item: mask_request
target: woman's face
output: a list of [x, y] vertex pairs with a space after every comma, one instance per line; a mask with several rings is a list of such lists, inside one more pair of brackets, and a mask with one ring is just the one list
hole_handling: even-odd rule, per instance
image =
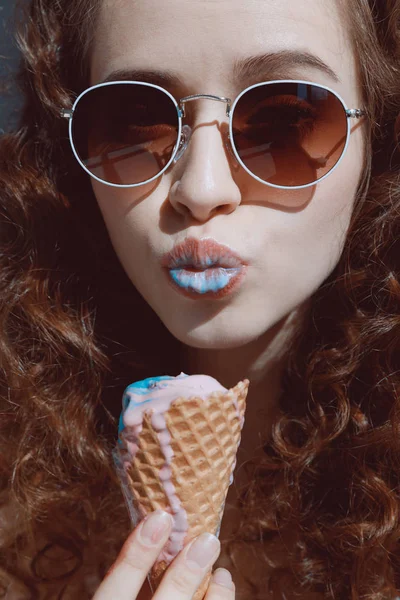
[[[363, 168], [364, 146], [363, 125], [354, 128], [346, 154], [336, 169], [324, 180], [312, 187], [289, 191], [269, 187], [252, 178], [235, 160], [226, 147], [226, 104], [205, 99], [198, 99], [186, 105], [188, 122], [194, 131], [183, 157], [159, 178], [146, 185], [133, 188], [114, 188], [91, 179], [94, 192], [118, 257], [131, 281], [174, 336], [189, 346], [212, 349], [235, 348], [255, 340], [304, 303], [332, 272], [341, 254]], [[159, 0], [105, 0], [96, 31], [91, 58], [91, 85], [101, 82], [117, 69], [174, 71], [184, 83], [181, 87], [164, 86], [178, 99], [191, 94], [211, 94], [234, 99], [248, 85], [274, 79], [301, 79], [325, 85], [337, 91], [349, 108], [362, 108], [356, 65], [345, 22], [333, 0], [246, 0], [163, 0], [162, 9]], [[172, 284], [170, 272], [162, 266], [162, 256], [187, 238], [210, 239], [229, 247], [247, 263], [242, 283], [223, 298], [197, 292], [195, 297], [189, 297]], [[256, 55], [285, 51], [306, 52], [325, 62], [337, 75], [339, 82], [318, 67], [301, 64], [289, 64], [284, 57], [264, 63], [264, 72], [234, 82], [234, 63]], [[186, 273], [186, 281], [193, 281], [193, 275]]]

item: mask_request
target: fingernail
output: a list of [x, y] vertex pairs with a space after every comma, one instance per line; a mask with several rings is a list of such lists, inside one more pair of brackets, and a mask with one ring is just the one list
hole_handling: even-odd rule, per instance
[[186, 561], [189, 567], [194, 567], [196, 571], [199, 567], [203, 569], [212, 563], [220, 549], [220, 542], [216, 537], [208, 533], [203, 533], [198, 537], [190, 547], [186, 556]]
[[162, 539], [172, 522], [172, 518], [170, 514], [163, 511], [157, 510], [150, 515], [144, 522], [140, 532], [140, 536], [144, 542], [151, 545], [155, 545]]
[[231, 575], [229, 571], [225, 569], [221, 568], [219, 568], [214, 572], [211, 580], [219, 585], [232, 589], [233, 587], [233, 583]]

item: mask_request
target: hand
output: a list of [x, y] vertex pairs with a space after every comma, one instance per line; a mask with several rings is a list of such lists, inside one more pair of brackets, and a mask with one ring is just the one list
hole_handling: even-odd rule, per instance
[[[97, 590], [93, 600], [136, 600], [149, 571], [168, 539], [172, 526], [172, 517], [167, 513], [157, 510], [143, 519], [127, 539], [116, 561]], [[218, 558], [220, 551], [220, 541], [215, 537], [208, 534], [202, 534], [187, 544], [170, 564], [163, 577], [154, 595], [152, 600], [191, 600], [207, 572]], [[230, 573], [224, 569], [218, 569], [213, 575], [204, 600], [235, 600], [235, 586], [231, 581], [227, 588], [214, 580], [216, 573]], [[213, 543], [206, 545], [201, 544], [210, 537]], [[197, 565], [196, 558], [200, 559], [202, 566]]]

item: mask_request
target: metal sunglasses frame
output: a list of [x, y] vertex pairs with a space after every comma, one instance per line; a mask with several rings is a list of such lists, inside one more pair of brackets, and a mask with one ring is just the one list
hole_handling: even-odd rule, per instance
[[[176, 163], [182, 156], [189, 142], [191, 134], [191, 129], [189, 125], [182, 125], [182, 120], [185, 115], [185, 102], [203, 98], [226, 103], [226, 115], [229, 119], [229, 132], [228, 139], [233, 155], [241, 166], [255, 179], [265, 185], [275, 188], [288, 190], [303, 189], [314, 185], [322, 181], [332, 173], [339, 165], [348, 147], [351, 130], [350, 125], [350, 119], [354, 118], [358, 119], [368, 114], [362, 109], [349, 109], [341, 96], [334, 90], [324, 85], [302, 80], [286, 79], [260, 82], [245, 88], [235, 99], [231, 108], [232, 99], [208, 94], [197, 94], [184, 97], [177, 101], [171, 93], [162, 87], [148, 82], [127, 80], [106, 82], [89, 87], [78, 96], [73, 105], [72, 109], [60, 109], [60, 116], [69, 119], [69, 139], [74, 154], [79, 164], [91, 177], [104, 184], [112, 187], [123, 188], [137, 187], [149, 183], [158, 178], [169, 168], [172, 163]], [[241, 97], [246, 93], [255, 88], [266, 85], [272, 85], [277, 83], [291, 83], [311, 85], [325, 90], [333, 94], [340, 102], [347, 117], [347, 131], [345, 144], [341, 156], [332, 168], [322, 177], [310, 183], [298, 186], [283, 186], [264, 181], [253, 173], [242, 161], [235, 147], [232, 128], [234, 110]], [[72, 132], [72, 124], [74, 112], [81, 98], [94, 89], [121, 83], [139, 85], [155, 88], [168, 96], [175, 105], [177, 112], [179, 129], [176, 143], [170, 159], [160, 172], [148, 180], [133, 184], [116, 184], [108, 182], [91, 173], [79, 157], [74, 144]]]

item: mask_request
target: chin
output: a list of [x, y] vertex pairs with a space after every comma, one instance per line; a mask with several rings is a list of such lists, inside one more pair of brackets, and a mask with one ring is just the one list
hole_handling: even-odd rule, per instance
[[246, 328], [246, 324], [242, 319], [240, 329], [236, 323], [217, 324], [214, 319], [191, 328], [185, 328], [183, 323], [164, 323], [172, 335], [185, 345], [195, 348], [203, 349], [216, 350], [232, 349], [241, 347], [252, 342], [260, 336], [260, 327], [255, 328], [255, 331], [251, 331], [251, 328]]

